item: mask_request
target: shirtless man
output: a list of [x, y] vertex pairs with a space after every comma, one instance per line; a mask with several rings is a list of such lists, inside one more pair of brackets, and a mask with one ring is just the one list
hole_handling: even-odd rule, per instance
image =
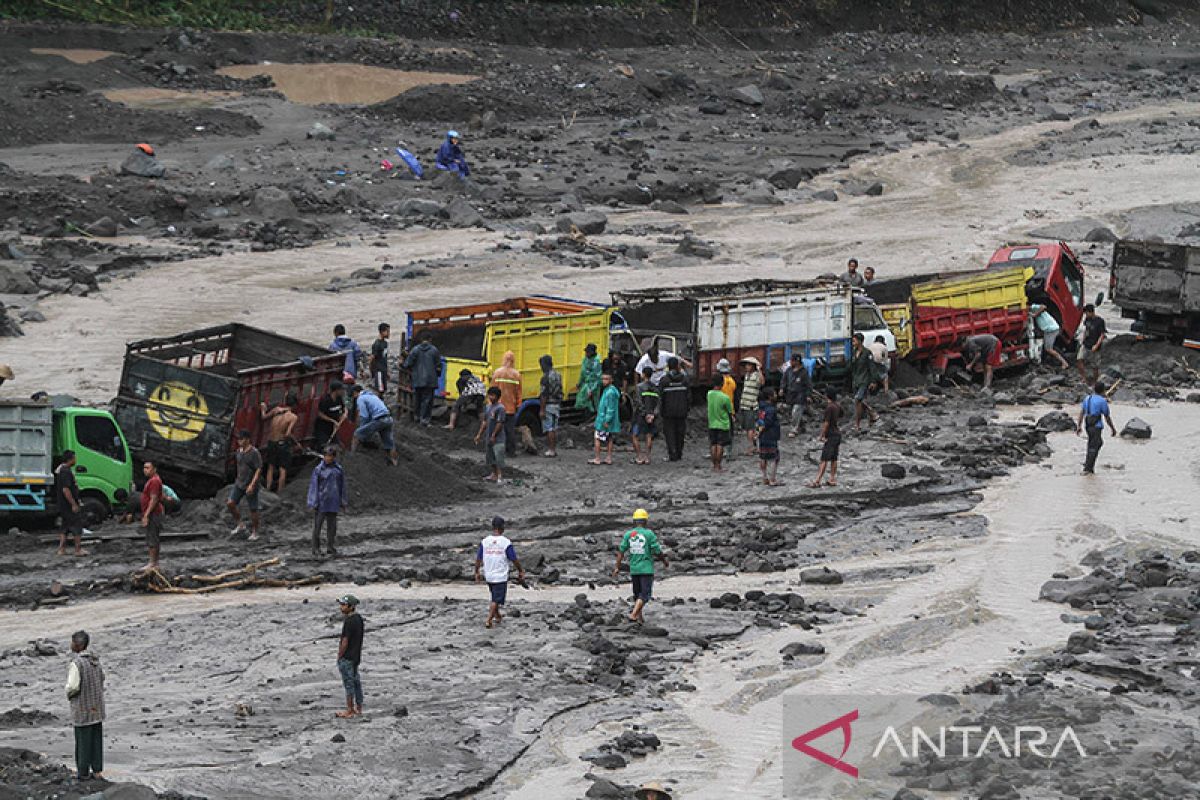
[[273, 491], [282, 492], [286, 484], [288, 468], [290, 470], [295, 442], [292, 436], [295, 425], [298, 420], [295, 410], [298, 405], [298, 399], [294, 393], [289, 393], [282, 404], [269, 411], [265, 403], [261, 403], [261, 417], [269, 423], [269, 435], [265, 455], [267, 470], [265, 486], [268, 490], [272, 490], [276, 467], [279, 471], [278, 485]]

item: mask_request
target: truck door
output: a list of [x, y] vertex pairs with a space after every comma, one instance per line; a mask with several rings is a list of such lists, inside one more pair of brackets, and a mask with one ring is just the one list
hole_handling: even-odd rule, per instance
[[132, 476], [128, 451], [124, 438], [112, 418], [107, 415], [76, 414], [67, 416], [67, 420], [77, 457], [76, 474], [81, 493], [90, 488], [102, 492], [110, 503], [115, 489], [128, 489]]

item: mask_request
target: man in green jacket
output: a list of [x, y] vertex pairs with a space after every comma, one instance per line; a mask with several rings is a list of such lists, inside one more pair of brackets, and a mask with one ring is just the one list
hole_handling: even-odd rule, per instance
[[864, 337], [862, 333], [855, 333], [853, 337], [853, 354], [851, 364], [851, 372], [855, 406], [855, 418], [854, 422], [856, 433], [860, 428], [860, 421], [864, 411], [869, 415], [869, 425], [873, 425], [878, 417], [877, 413], [867, 404], [866, 399], [877, 380], [876, 363], [871, 352], [864, 346]]
[[597, 354], [597, 345], [588, 343], [585, 348], [584, 356], [580, 369], [580, 375], [576, 395], [576, 409], [582, 409], [594, 415], [598, 408], [602, 377], [601, 362]]
[[651, 600], [654, 577], [654, 558], [659, 556], [665, 569], [670, 565], [655, 534], [644, 526], [648, 519], [648, 512], [642, 508], [638, 508], [633, 515], [635, 527], [625, 533], [619, 546], [616, 563], [612, 572], [612, 577], [617, 578], [625, 554], [629, 553], [629, 569], [632, 581], [634, 604], [629, 621], [640, 624], [644, 622], [643, 616], [644, 606]]
[[[602, 376], [602, 388], [595, 421], [594, 446], [594, 458], [587, 463], [597, 465], [602, 464], [613, 465], [615, 435], [620, 431], [621, 426], [619, 409], [620, 401], [620, 393], [613, 383], [612, 373], [605, 372]], [[607, 458], [601, 461], [601, 450], [607, 446]]]
[[733, 405], [729, 397], [722, 389], [726, 376], [716, 372], [712, 377], [710, 390], [706, 398], [711, 460], [714, 472], [721, 472], [725, 447], [732, 446], [732, 429]]

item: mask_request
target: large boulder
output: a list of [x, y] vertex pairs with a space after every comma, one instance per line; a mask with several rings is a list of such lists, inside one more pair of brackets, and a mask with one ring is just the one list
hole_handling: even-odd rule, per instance
[[1047, 413], [1038, 419], [1036, 425], [1037, 429], [1044, 431], [1059, 432], [1065, 432], [1073, 429], [1075, 425], [1074, 420], [1065, 412], [1061, 410], [1055, 410]]
[[455, 227], [470, 227], [483, 226], [485, 221], [481, 213], [465, 198], [459, 197], [453, 199], [446, 207], [450, 223]]
[[119, 167], [120, 174], [124, 174], [150, 178], [161, 178], [165, 173], [165, 168], [157, 159], [140, 150], [134, 150]]
[[827, 567], [814, 567], [800, 570], [800, 578], [802, 583], [817, 584], [834, 585], [843, 583], [843, 576], [838, 572]]
[[881, 473], [882, 477], [893, 480], [903, 479], [906, 475], [906, 468], [898, 463], [884, 463], [881, 467]]
[[1152, 429], [1150, 425], [1140, 418], [1134, 417], [1127, 422], [1121, 431], [1120, 436], [1129, 438], [1144, 439], [1150, 438], [1152, 434]]
[[805, 642], [794, 642], [786, 645], [780, 649], [780, 653], [784, 658], [789, 660], [802, 655], [821, 655], [826, 652], [825, 648], [822, 644]]
[[747, 105], [754, 106], [762, 106], [764, 102], [764, 98], [760, 89], [754, 85], [747, 85], [733, 89], [731, 96], [734, 101]]
[[422, 198], [407, 198], [397, 207], [397, 212], [403, 216], [415, 216], [444, 218], [448, 216], [447, 208], [441, 203], [433, 200]]
[[584, 211], [560, 215], [556, 220], [555, 224], [556, 230], [562, 233], [570, 233], [573, 227], [578, 229], [582, 233], [588, 235], [603, 233], [607, 224], [607, 216], [601, 212], [591, 211]]
[[37, 294], [38, 288], [30, 274], [29, 268], [21, 263], [0, 263], [0, 294]]
[[289, 194], [279, 187], [267, 186], [257, 190], [252, 203], [254, 210], [267, 219], [276, 220], [298, 217], [298, 212]]
[[755, 181], [745, 190], [741, 193], [740, 198], [744, 203], [752, 205], [781, 205], [784, 201], [777, 197], [774, 186], [768, 181], [759, 179]]

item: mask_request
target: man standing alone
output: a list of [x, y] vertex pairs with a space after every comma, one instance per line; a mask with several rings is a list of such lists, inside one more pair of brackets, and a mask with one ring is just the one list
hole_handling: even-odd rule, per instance
[[372, 345], [369, 366], [373, 388], [382, 396], [386, 396], [388, 389], [388, 355], [390, 332], [390, 324], [381, 322], [378, 326], [378, 337]]
[[81, 546], [83, 523], [81, 502], [74, 471], [76, 456], [73, 450], [63, 450], [62, 461], [55, 471], [55, 494], [62, 525], [57, 555], [66, 555], [66, 544], [68, 535], [73, 536], [75, 545], [74, 554], [78, 556], [86, 555]]
[[1095, 463], [1099, 452], [1103, 445], [1103, 429], [1106, 421], [1112, 436], [1116, 436], [1117, 432], [1111, 419], [1109, 406], [1105, 393], [1106, 387], [1101, 383], [1096, 383], [1093, 392], [1082, 402], [1075, 429], [1077, 436], [1086, 428], [1087, 440], [1087, 448], [1083, 474], [1088, 475], [1094, 474]]
[[246, 532], [238, 506], [243, 497], [250, 512], [251, 530], [248, 540], [258, 540], [260, 522], [259, 507], [259, 493], [262, 475], [262, 458], [260, 453], [251, 443], [251, 434], [247, 429], [238, 432], [238, 447], [235, 453], [236, 471], [234, 484], [226, 504], [233, 518], [235, 526], [230, 536], [238, 536]]
[[411, 383], [414, 394], [414, 418], [420, 425], [430, 426], [433, 400], [442, 368], [442, 358], [440, 352], [432, 343], [432, 337], [427, 331], [421, 334], [420, 341], [409, 354], [402, 367], [411, 371]]
[[339, 645], [337, 663], [346, 694], [346, 709], [335, 714], [339, 718], [349, 718], [363, 714], [363, 694], [359, 670], [364, 632], [364, 623], [362, 618], [357, 612], [358, 599], [353, 595], [347, 594], [337, 599], [344, 620]]
[[146, 478], [140, 500], [141, 526], [145, 531], [149, 560], [144, 570], [157, 569], [159, 561], [160, 544], [164, 511], [164, 489], [155, 464], [148, 461], [143, 466], [143, 473]]
[[619, 546], [616, 562], [611, 575], [617, 577], [625, 554], [629, 553], [629, 569], [632, 581], [634, 605], [629, 618], [631, 622], [640, 624], [644, 622], [643, 615], [645, 605], [651, 601], [654, 578], [654, 560], [656, 556], [663, 562], [664, 568], [670, 566], [656, 535], [645, 526], [648, 522], [648, 512], [644, 509], [638, 508], [632, 516], [636, 526], [625, 533]]
[[[1099, 373], [1102, 366], [1101, 361], [1101, 347], [1106, 339], [1107, 330], [1105, 320], [1096, 314], [1094, 305], [1088, 303], [1084, 308], [1084, 334], [1078, 352], [1076, 365], [1084, 382], [1090, 385], [1095, 384], [1099, 379]], [[1092, 373], [1089, 378], [1088, 371], [1089, 367]]]
[[75, 741], [75, 756], [78, 780], [84, 781], [90, 777], [103, 778], [103, 764], [102, 724], [105, 718], [104, 689], [105, 676], [98, 657], [87, 651], [90, 641], [89, 635], [83, 630], [73, 633], [71, 640], [72, 655], [65, 687], [71, 710]]

